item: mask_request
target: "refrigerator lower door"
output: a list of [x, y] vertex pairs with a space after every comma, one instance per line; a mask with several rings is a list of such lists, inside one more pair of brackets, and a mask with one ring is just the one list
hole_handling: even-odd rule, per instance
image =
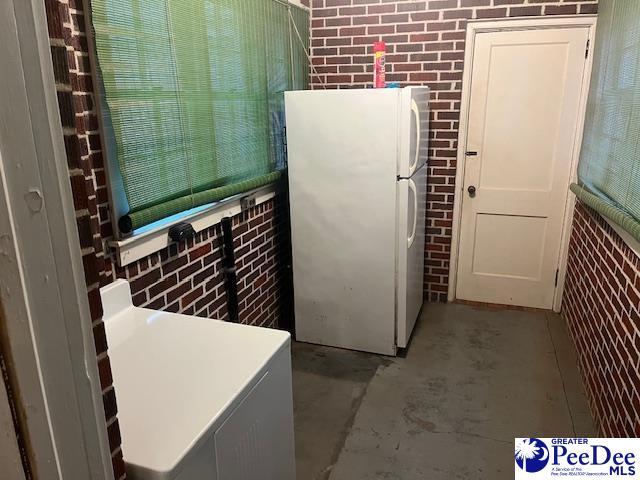
[[397, 182], [399, 212], [398, 218], [397, 287], [397, 346], [403, 348], [407, 346], [414, 326], [423, 302], [425, 230], [427, 175], [427, 165], [417, 171], [409, 179], [402, 179]]

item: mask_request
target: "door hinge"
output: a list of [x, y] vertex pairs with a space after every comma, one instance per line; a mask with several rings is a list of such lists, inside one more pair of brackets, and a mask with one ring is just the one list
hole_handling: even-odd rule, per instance
[[554, 286], [556, 286], [556, 288], [558, 284], [559, 270], [558, 268], [555, 273], [555, 281]]
[[588, 58], [589, 51], [590, 45], [590, 39], [587, 39], [585, 53], [585, 59]]

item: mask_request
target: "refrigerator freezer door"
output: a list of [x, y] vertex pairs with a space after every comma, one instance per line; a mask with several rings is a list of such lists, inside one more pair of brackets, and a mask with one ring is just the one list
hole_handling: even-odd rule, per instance
[[390, 91], [347, 90], [291, 92], [285, 94], [287, 125], [296, 335], [299, 341], [385, 354], [395, 355], [395, 314], [396, 178], [398, 94]]
[[403, 348], [407, 346], [423, 301], [424, 257], [426, 202], [427, 176], [427, 166], [423, 165], [410, 179], [400, 179], [397, 184], [399, 212], [398, 219], [398, 251], [397, 274], [398, 281], [397, 288], [397, 346]]
[[401, 113], [400, 126], [400, 151], [398, 167], [398, 175], [403, 178], [409, 178], [426, 163], [428, 152], [429, 114], [429, 87], [407, 87], [402, 89], [400, 115]]

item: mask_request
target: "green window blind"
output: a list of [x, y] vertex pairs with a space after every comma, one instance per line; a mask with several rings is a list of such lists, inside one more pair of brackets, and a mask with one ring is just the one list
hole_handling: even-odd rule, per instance
[[275, 0], [92, 0], [92, 22], [103, 93], [104, 121], [109, 123], [129, 212], [119, 220], [120, 231], [124, 233], [177, 213], [276, 181], [286, 164], [284, 141], [284, 90], [309, 88], [308, 60], [309, 18], [307, 10]]
[[579, 183], [571, 186], [572, 191], [583, 201], [625, 229], [636, 239], [640, 239], [640, 0], [609, 0], [599, 3], [598, 22], [594, 50], [594, 63], [586, 115], [584, 134], [578, 173]]

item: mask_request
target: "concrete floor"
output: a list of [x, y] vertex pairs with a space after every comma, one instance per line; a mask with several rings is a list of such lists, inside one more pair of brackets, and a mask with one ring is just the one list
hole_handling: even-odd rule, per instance
[[513, 441], [518, 436], [594, 436], [595, 432], [576, 366], [576, 358], [561, 318], [553, 313], [490, 309], [454, 304], [425, 304], [405, 358], [393, 358], [300, 343], [293, 345], [293, 376], [296, 449], [298, 480], [447, 479], [499, 480], [513, 478]]

